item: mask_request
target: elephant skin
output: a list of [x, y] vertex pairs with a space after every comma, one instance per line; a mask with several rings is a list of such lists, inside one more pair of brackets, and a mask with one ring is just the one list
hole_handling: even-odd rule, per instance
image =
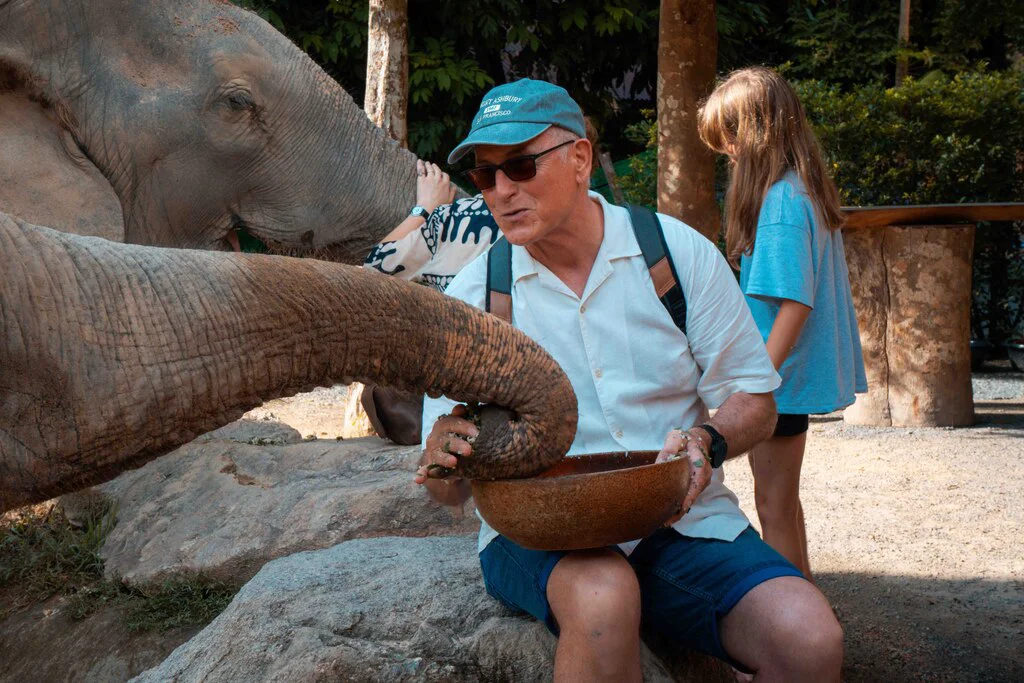
[[[359, 264], [374, 244], [405, 216], [415, 199], [415, 156], [388, 138], [335, 82], [302, 51], [254, 13], [217, 0], [142, 2], [133, 0], [0, 0], [0, 178], [10, 182], [0, 189], [0, 210], [29, 222], [89, 234], [102, 227], [116, 230], [128, 242], [148, 245], [227, 250], [238, 229], [250, 233], [280, 253], [307, 253], [330, 260]], [[116, 210], [124, 215], [121, 229], [109, 221]]]
[[[229, 607], [200, 633], [172, 653], [161, 665], [143, 673], [133, 681], [340, 681], [550, 681], [556, 640], [539, 621], [515, 615], [484, 592], [474, 539], [463, 537], [385, 538], [349, 541], [329, 549], [295, 554], [267, 564], [237, 595]], [[671, 648], [659, 649], [660, 658], [644, 646], [642, 654], [643, 679], [649, 683], [670, 681], [711, 683], [731, 680], [726, 666], [709, 658]]]
[[0, 512], [106, 481], [233, 420], [266, 400], [326, 385], [359, 381], [507, 407], [516, 419], [486, 421], [464, 471], [476, 478], [529, 476], [556, 462], [568, 450], [576, 431], [576, 398], [565, 374], [540, 346], [503, 321], [434, 291], [356, 267], [308, 259], [145, 247], [73, 235], [31, 225], [0, 215]]

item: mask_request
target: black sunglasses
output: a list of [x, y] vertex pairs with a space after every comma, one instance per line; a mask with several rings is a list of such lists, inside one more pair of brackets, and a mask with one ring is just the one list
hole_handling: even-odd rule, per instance
[[519, 182], [528, 180], [536, 176], [537, 172], [536, 160], [540, 157], [564, 146], [573, 143], [578, 140], [568, 140], [553, 147], [534, 154], [515, 157], [496, 165], [484, 165], [475, 167], [464, 172], [463, 175], [481, 191], [489, 190], [495, 186], [497, 171], [501, 170], [510, 180]]

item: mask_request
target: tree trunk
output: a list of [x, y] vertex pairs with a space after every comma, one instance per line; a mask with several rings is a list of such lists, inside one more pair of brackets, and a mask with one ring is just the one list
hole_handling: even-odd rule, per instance
[[407, 114], [408, 88], [408, 23], [407, 0], [369, 0], [367, 73], [364, 109], [371, 120], [404, 147], [408, 147]]
[[[903, 50], [909, 46], [910, 34], [910, 9], [911, 0], [900, 0], [900, 8], [898, 34], [898, 49]], [[897, 62], [895, 76], [895, 86], [899, 87], [908, 75], [909, 67], [907, 56], [900, 53], [897, 57]]]
[[975, 226], [947, 226], [907, 227], [899, 226], [846, 230], [844, 237], [851, 284], [858, 319], [869, 390], [844, 412], [847, 423], [880, 426], [962, 426], [974, 423], [970, 362], [971, 267]]
[[713, 89], [716, 69], [717, 39], [715, 1], [711, 0], [662, 0], [660, 14], [657, 103], [658, 119], [658, 211], [685, 221], [714, 241], [719, 234], [720, 216], [714, 193], [715, 156], [700, 140], [697, 130], [697, 111], [700, 103]]

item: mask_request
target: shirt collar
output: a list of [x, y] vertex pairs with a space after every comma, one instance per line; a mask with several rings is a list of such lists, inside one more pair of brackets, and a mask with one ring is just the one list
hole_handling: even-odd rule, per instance
[[[608, 203], [603, 196], [590, 190], [589, 197], [599, 203], [602, 209], [604, 218], [604, 237], [596, 259], [608, 262], [616, 259], [643, 255], [641, 251], [630, 222], [627, 208]], [[514, 282], [531, 275], [540, 273], [541, 264], [532, 257], [524, 247], [512, 245], [512, 270]]]

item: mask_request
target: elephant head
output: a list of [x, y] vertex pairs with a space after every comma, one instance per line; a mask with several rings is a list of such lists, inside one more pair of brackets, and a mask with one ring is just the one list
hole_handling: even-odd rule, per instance
[[576, 431], [576, 400], [565, 374], [542, 348], [506, 323], [434, 291], [356, 267], [310, 259], [143, 247], [38, 228], [0, 214], [0, 512], [110, 479], [231, 420], [267, 399], [338, 382], [371, 381], [403, 389], [504, 406], [515, 412], [512, 420], [485, 419], [474, 449], [474, 478], [527, 476], [554, 463], [568, 450]]
[[[62, 172], [87, 183], [103, 177], [121, 204], [125, 241], [146, 245], [225, 249], [240, 229], [284, 253], [311, 253], [334, 261], [360, 262], [374, 242], [402, 219], [415, 197], [415, 156], [386, 137], [331, 78], [291, 42], [253, 13], [219, 0], [134, 1], [129, 0], [0, 0], [0, 110], [13, 97], [38, 109], [19, 118], [41, 135], [52, 138], [45, 155], [23, 145], [0, 147], [0, 179], [52, 178], [53, 174], [18, 172], [47, 162], [51, 150], [64, 150]], [[10, 203], [34, 204], [30, 190], [0, 191], [0, 211], [33, 215], [34, 205], [20, 209]], [[49, 199], [58, 207], [69, 183], [62, 184]], [[95, 222], [109, 224], [109, 211]]]

